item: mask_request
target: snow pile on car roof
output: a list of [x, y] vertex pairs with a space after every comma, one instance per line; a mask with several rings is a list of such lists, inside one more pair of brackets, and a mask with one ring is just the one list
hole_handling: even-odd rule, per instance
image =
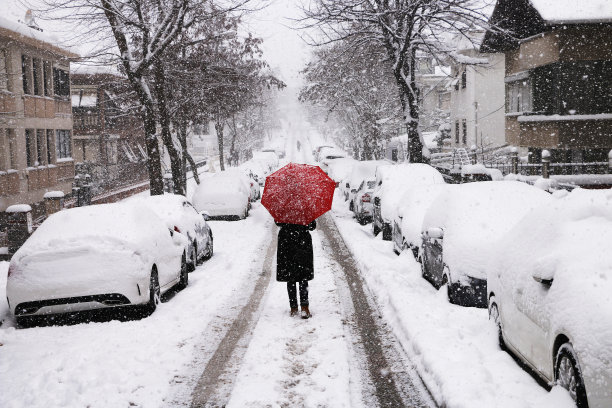
[[[248, 192], [245, 192], [245, 188], [241, 180], [238, 177], [225, 176], [221, 177], [209, 177], [202, 179], [200, 184], [197, 186], [192, 198], [192, 202], [195, 208], [199, 211], [212, 211], [221, 210], [227, 208], [240, 208], [244, 206], [248, 199]], [[216, 215], [214, 212], [210, 215]]]
[[612, 2], [608, 0], [530, 0], [531, 3], [545, 21], [549, 23], [579, 23], [612, 21]]
[[357, 161], [352, 158], [342, 157], [330, 161], [326, 163], [328, 176], [334, 180], [334, 181], [339, 182], [346, 179], [351, 172]]
[[376, 170], [378, 166], [385, 165], [389, 164], [385, 161], [381, 160], [371, 160], [367, 161], [360, 161], [355, 164], [352, 169], [349, 177], [349, 181], [351, 188], [358, 188], [360, 184], [363, 180], [370, 180], [375, 179]]
[[374, 194], [381, 197], [381, 213], [383, 218], [388, 221], [393, 220], [396, 214], [398, 206], [402, 196], [411, 188], [421, 185], [440, 184], [445, 183], [443, 178], [439, 171], [429, 165], [420, 163], [406, 163], [380, 168], [383, 172], [382, 179], [382, 184]]
[[490, 181], [464, 184], [452, 189], [448, 189], [437, 197], [424, 217], [422, 229], [436, 227], [444, 229], [443, 250], [445, 264], [449, 265], [452, 274], [467, 275], [477, 278], [485, 279], [487, 275], [486, 263], [491, 245], [502, 237], [528, 213], [547, 204], [553, 198], [547, 193], [525, 183], [510, 181]]

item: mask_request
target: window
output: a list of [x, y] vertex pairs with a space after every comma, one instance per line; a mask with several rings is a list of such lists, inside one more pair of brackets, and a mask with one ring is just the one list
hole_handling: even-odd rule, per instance
[[455, 123], [455, 143], [458, 144], [459, 144], [459, 137], [460, 139], [459, 132], [459, 122], [458, 119]]
[[41, 60], [37, 58], [32, 59], [33, 83], [33, 91], [34, 95], [39, 95], [39, 96], [43, 94], [42, 71], [42, 67]]
[[46, 129], [46, 136], [47, 158], [47, 163], [51, 165], [54, 161], [53, 152], [53, 148], [54, 144], [53, 135], [54, 131], [52, 129], [48, 129], [47, 131]]
[[23, 54], [22, 57], [22, 70], [23, 92], [26, 94], [31, 94], [32, 90], [31, 77], [31, 59]]
[[8, 90], [8, 73], [7, 54], [6, 50], [2, 49], [0, 49], [0, 90]]
[[513, 113], [532, 112], [532, 94], [531, 79], [524, 79], [522, 80], [515, 81], [507, 84], [506, 94], [507, 98], [506, 104], [508, 113]]
[[46, 139], [45, 130], [38, 129], [36, 132], [36, 151], [37, 165], [41, 165], [45, 164], [46, 154], [45, 147], [46, 143]]
[[44, 92], [44, 96], [48, 96], [48, 97], [52, 96], [52, 72], [51, 63], [48, 61], [44, 61], [43, 64], [43, 72]]
[[34, 167], [34, 156], [35, 158], [34, 150], [35, 146], [34, 133], [35, 133], [33, 129], [25, 129], [26, 149], [26, 161], [27, 167]]
[[7, 129], [8, 147], [8, 155], [7, 168], [12, 169], [17, 169], [17, 144], [15, 132], [15, 129]]
[[54, 94], [57, 96], [66, 97], [70, 96], [70, 87], [69, 76], [68, 72], [62, 69], [57, 68], [53, 68], [53, 78]]
[[467, 144], [467, 124], [466, 119], [462, 119], [462, 142], [464, 145]]
[[116, 164], [117, 162], [117, 141], [107, 141], [106, 144], [106, 160], [108, 164]]
[[467, 73], [465, 68], [462, 72], [461, 79], [461, 87], [462, 89], [466, 88], [467, 78]]
[[69, 130], [56, 130], [56, 155], [57, 159], [71, 158], [71, 134]]

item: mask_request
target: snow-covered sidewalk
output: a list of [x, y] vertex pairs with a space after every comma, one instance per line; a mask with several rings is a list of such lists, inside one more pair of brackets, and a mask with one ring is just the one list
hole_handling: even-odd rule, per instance
[[548, 393], [506, 353], [498, 348], [496, 330], [488, 320], [487, 310], [451, 305], [447, 300], [445, 289], [437, 291], [421, 277], [420, 266], [407, 250], [398, 257], [392, 252], [392, 242], [382, 240], [381, 234], [374, 239], [370, 225], [360, 226], [353, 218], [341, 196], [337, 192], [332, 212], [338, 228], [358, 263], [369, 288], [373, 292], [384, 318], [392, 327], [395, 334], [418, 368], [420, 374], [439, 405], [451, 408], [472, 408], [573, 407], [566, 391], [555, 388]]
[[[0, 327], [0, 382], [0, 406], [4, 408], [39, 407], [157, 407], [165, 404], [174, 406], [168, 399], [183, 382], [187, 383], [191, 375], [199, 375], [202, 367], [193, 367], [192, 363], [202, 352], [201, 348], [203, 341], [209, 343], [218, 340], [201, 336], [209, 324], [232, 310], [231, 306], [238, 304], [250, 294], [247, 284], [261, 273], [263, 259], [260, 255], [269, 242], [271, 224], [265, 209], [256, 203], [250, 215], [246, 220], [238, 222], [210, 222], [215, 238], [215, 255], [189, 275], [190, 285], [166, 303], [162, 304], [154, 314], [141, 320], [126, 322], [115, 321], [64, 326], [15, 329], [9, 320]], [[4, 262], [0, 264], [0, 319], [6, 318], [7, 309], [5, 292], [8, 263]]]

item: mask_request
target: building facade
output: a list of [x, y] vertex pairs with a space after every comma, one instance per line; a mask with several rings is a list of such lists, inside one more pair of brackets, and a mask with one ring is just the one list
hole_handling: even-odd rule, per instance
[[61, 191], [66, 194], [70, 193], [74, 176], [73, 142], [72, 133], [73, 124], [70, 97], [70, 60], [78, 55], [54, 45], [53, 41], [37, 29], [0, 17], [0, 212], [14, 204], [27, 204], [32, 205], [35, 217], [45, 211], [42, 204], [44, 194], [49, 191]]
[[577, 8], [553, 7], [550, 2], [539, 0], [498, 0], [490, 21], [513, 35], [491, 32], [486, 35], [481, 50], [488, 52], [504, 52], [506, 56], [505, 79], [505, 116], [506, 140], [510, 144], [528, 149], [531, 161], [540, 161], [542, 149], [550, 150], [552, 162], [607, 162], [607, 156], [612, 146], [612, 46], [612, 13], [604, 11], [610, 8], [600, 8], [601, 1], [584, 2]]
[[481, 62], [475, 64], [457, 63], [452, 66], [452, 72], [453, 80], [450, 87], [450, 104], [451, 144], [453, 148], [463, 147], [469, 149], [473, 146], [483, 149], [496, 148], [506, 144], [504, 128], [504, 86], [505, 58], [503, 53], [482, 54], [476, 49], [485, 33], [474, 33], [473, 42], [464, 37], [456, 40], [458, 54], [473, 62]]
[[134, 108], [137, 103], [128, 99], [127, 85], [124, 79], [116, 75], [101, 73], [92, 74], [72, 74], [71, 100], [74, 122], [74, 158], [77, 165], [77, 173], [91, 175], [95, 193], [144, 180], [148, 177], [147, 168], [147, 158], [142, 121], [138, 113]]

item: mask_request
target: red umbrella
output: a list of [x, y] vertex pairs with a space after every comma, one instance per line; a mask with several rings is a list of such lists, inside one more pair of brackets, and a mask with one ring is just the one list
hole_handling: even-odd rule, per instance
[[276, 222], [306, 225], [331, 209], [335, 186], [335, 182], [324, 173], [319, 166], [290, 163], [267, 177], [264, 191], [261, 201], [263, 205], [272, 215]]

